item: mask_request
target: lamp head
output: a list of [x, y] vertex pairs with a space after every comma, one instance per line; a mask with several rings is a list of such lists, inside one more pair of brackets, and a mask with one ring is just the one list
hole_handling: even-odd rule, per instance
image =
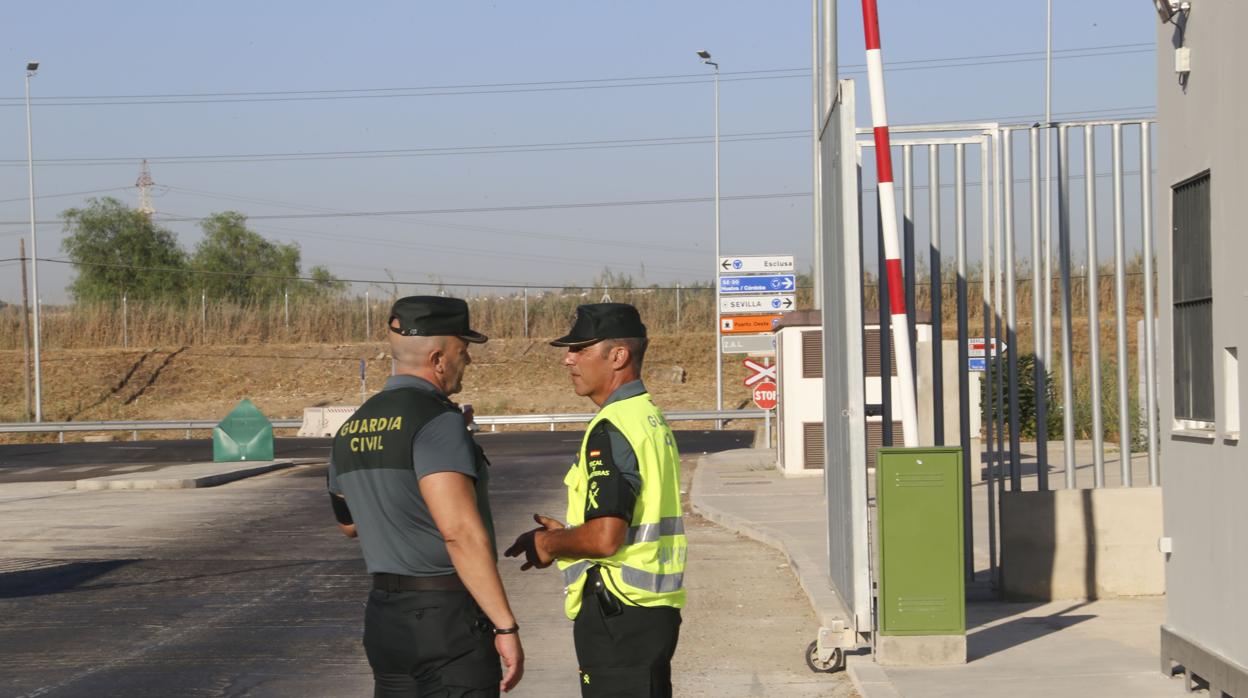
[[[711, 55], [708, 51], [704, 50], [698, 50], [696, 53], [697, 56], [704, 61], [710, 60]], [[1161, 0], [1157, 0], [1158, 2], [1163, 1]]]
[[1161, 21], [1165, 23], [1170, 21], [1175, 13], [1175, 7], [1171, 4], [1170, 0], [1152, 0]]
[[39, 61], [29, 61], [26, 66], [26, 70], [30, 73], [34, 73], [38, 70], [39, 66]]

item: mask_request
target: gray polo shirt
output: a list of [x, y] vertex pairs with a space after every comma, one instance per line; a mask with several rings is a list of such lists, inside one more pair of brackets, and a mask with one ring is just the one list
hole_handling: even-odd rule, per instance
[[[446, 412], [430, 420], [412, 439], [412, 470], [382, 469], [351, 470], [340, 475], [331, 457], [328, 478], [329, 492], [344, 496], [357, 526], [361, 547], [369, 573], [385, 572], [413, 576], [451, 575], [454, 570], [443, 538], [437, 528], [419, 488], [419, 479], [440, 472], [459, 472], [474, 479], [479, 511], [494, 545], [494, 529], [488, 499], [488, 461], [466, 428], [462, 415], [456, 412]], [[447, 400], [429, 381], [412, 376], [390, 376], [382, 392], [403, 388], [416, 388]]]

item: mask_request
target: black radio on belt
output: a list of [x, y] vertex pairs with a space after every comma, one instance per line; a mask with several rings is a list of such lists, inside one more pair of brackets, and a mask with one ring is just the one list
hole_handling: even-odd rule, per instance
[[587, 574], [587, 582], [592, 588], [604, 616], [611, 617], [622, 614], [624, 609], [621, 600], [608, 590], [602, 577], [599, 566], [593, 566]]

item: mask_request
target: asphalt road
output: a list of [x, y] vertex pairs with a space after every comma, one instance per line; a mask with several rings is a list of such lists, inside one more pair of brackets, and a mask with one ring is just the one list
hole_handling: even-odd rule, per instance
[[[355, 696], [371, 692], [371, 678], [359, 644], [366, 579], [355, 542], [343, 538], [331, 524], [324, 492], [324, 465], [302, 467], [207, 490], [76, 492], [54, 482], [0, 484], [0, 528], [7, 538], [0, 562], [0, 696]], [[562, 512], [561, 480], [579, 438], [575, 431], [484, 434], [481, 440], [493, 460], [492, 490], [500, 539], [526, 529], [532, 511]], [[516, 564], [505, 564], [504, 580], [524, 620], [529, 669], [519, 695], [574, 695], [570, 630], [561, 613], [561, 589], [553, 574], [519, 572]], [[746, 432], [681, 432], [677, 439], [686, 454], [740, 447], [751, 438]], [[685, 654], [690, 685], [707, 686], [708, 677], [726, 677], [721, 648], [700, 654], [692, 647]], [[75, 449], [67, 453], [26, 453], [18, 463], [61, 464], [7, 467], [71, 467], [83, 459]], [[166, 451], [161, 444], [149, 459], [189, 458], [200, 446], [178, 444]], [[99, 444], [94, 460], [120, 461], [123, 444]], [[755, 550], [730, 563], [738, 571], [761, 555]], [[783, 659], [799, 667], [798, 651], [784, 650]], [[774, 559], [759, 563], [773, 577], [779, 569]], [[728, 535], [725, 545], [760, 546]], [[706, 574], [706, 583], [715, 584], [718, 574]], [[730, 695], [716, 688], [705, 695]]]
[[[0, 483], [67, 481], [126, 473], [150, 472], [169, 465], [212, 461], [212, 445], [210, 440], [193, 440], [131, 441], [119, 442], [51, 444], [16, 444], [0, 445]], [[553, 432], [482, 432], [477, 436], [492, 458], [529, 455], [535, 450], [554, 448], [570, 454], [579, 442], [581, 431], [557, 431]], [[749, 431], [677, 431], [677, 440], [683, 454], [693, 454], [747, 446], [750, 440]], [[329, 456], [332, 440], [327, 438], [276, 438], [273, 452], [277, 459], [323, 459]]]

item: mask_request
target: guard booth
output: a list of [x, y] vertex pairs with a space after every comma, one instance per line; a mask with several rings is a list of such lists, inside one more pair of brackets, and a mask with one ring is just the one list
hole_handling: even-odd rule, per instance
[[[806, 310], [787, 314], [777, 327], [777, 370], [779, 391], [783, 398], [778, 407], [778, 441], [777, 468], [789, 476], [822, 474], [824, 459], [822, 318], [819, 310]], [[863, 311], [864, 329], [862, 340], [865, 376], [867, 467], [874, 470], [876, 449], [886, 445], [883, 403], [886, 396], [899, 390], [895, 356], [890, 344], [890, 378], [886, 385], [882, 379], [881, 342], [878, 310]], [[916, 315], [916, 345], [921, 352], [928, 353], [932, 333], [929, 312], [919, 311]], [[893, 419], [889, 445], [902, 442], [903, 434], [900, 419]], [[921, 424], [930, 425], [932, 404], [928, 402], [919, 404]], [[920, 390], [926, 378], [930, 385], [930, 374], [919, 371]]]

